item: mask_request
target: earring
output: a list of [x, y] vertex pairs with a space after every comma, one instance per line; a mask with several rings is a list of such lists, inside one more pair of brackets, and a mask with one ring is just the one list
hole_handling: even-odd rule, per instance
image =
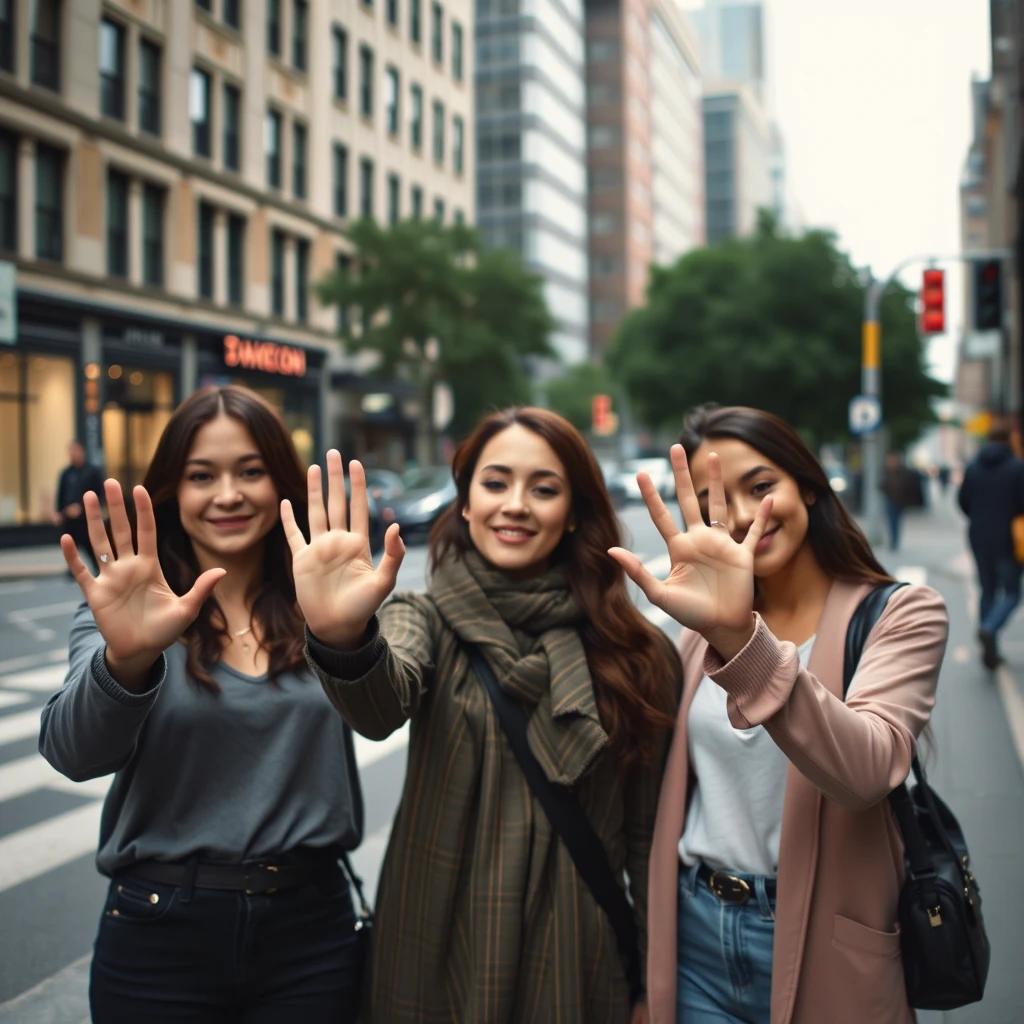
[[566, 528], [568, 533], [573, 533], [576, 531], [577, 527], [575, 523], [570, 525]]

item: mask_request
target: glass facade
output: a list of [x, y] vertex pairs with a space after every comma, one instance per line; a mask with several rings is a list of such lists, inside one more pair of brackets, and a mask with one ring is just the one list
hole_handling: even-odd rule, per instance
[[141, 483], [160, 436], [174, 409], [174, 373], [114, 363], [107, 365], [103, 387], [102, 423], [105, 473], [119, 480], [126, 489]]

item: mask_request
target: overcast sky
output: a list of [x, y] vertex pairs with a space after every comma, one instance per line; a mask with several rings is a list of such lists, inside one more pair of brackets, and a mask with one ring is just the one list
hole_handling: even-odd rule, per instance
[[[988, 0], [766, 0], [769, 95], [785, 138], [789, 184], [805, 225], [831, 227], [857, 264], [869, 264], [876, 275], [886, 274], [906, 256], [930, 253], [949, 256], [959, 250], [958, 185], [970, 136], [970, 81], [972, 72], [987, 78], [989, 67]], [[954, 330], [962, 321], [960, 271], [947, 263], [947, 326]], [[933, 372], [950, 380], [955, 351], [951, 336], [932, 342]], [[915, 265], [901, 276], [908, 287], [918, 288], [921, 266]], [[702, 7], [700, 0], [682, 0], [685, 7]]]

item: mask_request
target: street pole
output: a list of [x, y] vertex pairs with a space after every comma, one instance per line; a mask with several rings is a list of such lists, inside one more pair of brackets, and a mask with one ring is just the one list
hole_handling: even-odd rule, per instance
[[[862, 330], [861, 394], [876, 398], [881, 402], [881, 374], [880, 370], [881, 340], [879, 309], [881, 296], [888, 279], [884, 283], [870, 278], [866, 289], [864, 319]], [[875, 429], [864, 434], [862, 438], [862, 487], [863, 509], [868, 540], [873, 544], [881, 542], [881, 511], [880, 491], [882, 454], [881, 450], [882, 426], [880, 422]]]

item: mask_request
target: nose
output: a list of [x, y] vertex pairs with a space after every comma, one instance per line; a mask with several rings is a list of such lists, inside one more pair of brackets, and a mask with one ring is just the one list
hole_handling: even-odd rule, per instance
[[215, 498], [216, 503], [221, 506], [231, 506], [237, 504], [243, 499], [233, 474], [227, 473], [222, 476], [220, 480]]
[[528, 514], [528, 509], [526, 501], [526, 492], [523, 486], [517, 484], [508, 488], [505, 495], [505, 500], [502, 511], [506, 514], [516, 516], [522, 516]]
[[730, 500], [728, 508], [728, 523], [731, 534], [740, 542], [744, 539], [755, 518], [760, 503], [753, 501], [748, 497], [741, 497]]

